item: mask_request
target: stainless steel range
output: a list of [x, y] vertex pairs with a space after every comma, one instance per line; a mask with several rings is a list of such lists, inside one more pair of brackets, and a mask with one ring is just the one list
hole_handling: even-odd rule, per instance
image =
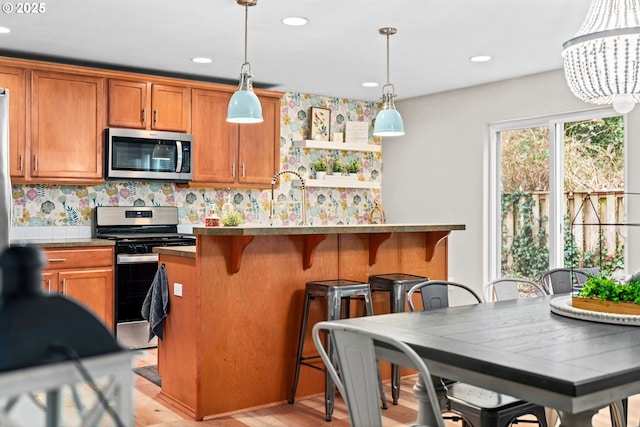
[[191, 235], [177, 233], [178, 211], [177, 207], [96, 207], [94, 214], [94, 237], [115, 240], [115, 303], [116, 335], [121, 345], [130, 348], [145, 348], [157, 346], [156, 338], [148, 342], [148, 323], [142, 318], [141, 307], [158, 267], [158, 254], [152, 252], [153, 247], [166, 246], [186, 246], [195, 245], [195, 238]]

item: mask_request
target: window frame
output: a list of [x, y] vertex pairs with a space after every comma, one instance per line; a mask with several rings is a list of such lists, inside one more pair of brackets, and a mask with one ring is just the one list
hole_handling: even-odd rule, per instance
[[[627, 166], [628, 158], [627, 154], [628, 130], [627, 121], [628, 115], [619, 113], [611, 108], [600, 108], [591, 110], [527, 119], [513, 120], [490, 123], [489, 128], [490, 135], [489, 152], [489, 194], [488, 213], [489, 223], [487, 241], [489, 250], [487, 274], [487, 282], [501, 277], [501, 218], [500, 214], [501, 174], [500, 166], [501, 154], [501, 132], [534, 127], [549, 127], [549, 216], [548, 230], [549, 240], [549, 268], [560, 267], [564, 266], [562, 219], [563, 215], [552, 215], [552, 212], [565, 212], [563, 178], [564, 152], [563, 148], [564, 144], [564, 136], [563, 131], [565, 122], [572, 122], [619, 116], [623, 116], [625, 121], [624, 132], [624, 172], [625, 188], [627, 184]], [[625, 251], [625, 265], [628, 265], [628, 251]], [[627, 204], [625, 204], [625, 216], [627, 212]]]

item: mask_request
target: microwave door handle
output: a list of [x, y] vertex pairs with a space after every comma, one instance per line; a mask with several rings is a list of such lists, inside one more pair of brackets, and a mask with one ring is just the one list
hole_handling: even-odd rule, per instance
[[176, 172], [180, 174], [182, 167], [183, 155], [182, 148], [182, 144], [180, 140], [176, 141], [177, 155], [177, 163]]

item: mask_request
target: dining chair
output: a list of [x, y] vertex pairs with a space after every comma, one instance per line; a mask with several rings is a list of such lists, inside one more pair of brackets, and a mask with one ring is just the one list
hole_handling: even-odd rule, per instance
[[530, 280], [521, 278], [513, 278], [506, 277], [502, 278], [496, 279], [486, 284], [483, 289], [483, 293], [485, 301], [497, 301], [522, 298], [527, 297], [543, 296], [547, 294], [546, 290], [540, 285]]
[[[312, 334], [315, 345], [328, 371], [345, 401], [352, 426], [383, 427], [379, 399], [377, 362], [374, 347], [374, 340], [387, 344], [403, 352], [424, 378], [430, 378], [430, 373], [424, 362], [411, 347], [404, 343], [383, 335], [363, 330], [356, 326], [330, 321], [321, 321], [314, 325]], [[445, 426], [441, 413], [437, 410], [439, 406], [434, 387], [429, 381], [424, 386], [430, 403], [428, 413], [420, 413], [419, 416], [423, 426], [440, 427]], [[322, 341], [322, 332], [327, 332], [338, 368], [337, 370]]]
[[569, 293], [578, 288], [587, 281], [591, 275], [585, 270], [568, 268], [554, 268], [540, 273], [542, 284], [549, 294], [558, 294]]
[[[444, 416], [444, 418], [462, 422], [462, 426], [485, 427], [505, 427], [515, 423], [536, 423], [543, 427], [547, 427], [545, 407], [518, 399], [510, 396], [460, 382], [432, 376], [431, 380], [439, 398], [441, 412], [455, 414], [451, 416]], [[449, 281], [432, 280], [420, 283], [412, 287], [407, 294], [408, 303], [411, 311], [419, 310], [414, 301], [413, 294], [419, 291], [423, 310], [428, 310], [449, 307], [449, 293], [453, 290], [458, 290], [468, 295], [474, 304], [483, 302], [482, 298], [471, 288], [462, 284]], [[537, 420], [520, 419], [525, 415], [533, 415]]]

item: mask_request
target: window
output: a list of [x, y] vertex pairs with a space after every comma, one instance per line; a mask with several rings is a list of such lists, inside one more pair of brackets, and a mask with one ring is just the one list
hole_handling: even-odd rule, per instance
[[577, 268], [597, 267], [608, 272], [624, 266], [624, 240], [617, 225], [624, 221], [624, 118], [611, 110], [600, 110], [585, 113], [495, 124], [491, 125], [491, 176], [489, 240], [490, 254], [489, 278], [506, 277], [523, 277], [538, 281], [542, 270], [561, 266]]

